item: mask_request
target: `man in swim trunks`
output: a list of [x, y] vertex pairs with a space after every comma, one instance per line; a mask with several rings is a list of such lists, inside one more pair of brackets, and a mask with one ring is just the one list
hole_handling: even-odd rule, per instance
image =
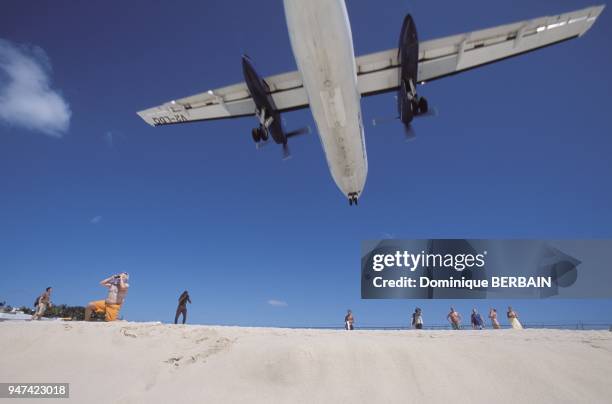
[[186, 320], [187, 310], [186, 304], [191, 302], [187, 289], [180, 296], [179, 298], [178, 305], [175, 316], [174, 324], [177, 324], [178, 318], [181, 313], [183, 316], [182, 320], [182, 324], [185, 324]]
[[354, 330], [354, 325], [353, 327], [354, 319], [352, 312], [350, 309], [347, 311], [347, 315], [345, 317], [345, 329], [348, 330]]
[[449, 315], [448, 313], [447, 318], [451, 323], [453, 330], [458, 330], [461, 328], [460, 324], [461, 320], [461, 316], [452, 306], [450, 309]]
[[108, 288], [108, 294], [106, 300], [91, 301], [85, 309], [85, 321], [90, 321], [92, 311], [98, 313], [105, 313], [105, 321], [115, 321], [117, 318], [120, 310], [128, 291], [129, 285], [127, 282], [129, 278], [128, 273], [124, 272], [105, 279], [100, 282], [101, 285]]

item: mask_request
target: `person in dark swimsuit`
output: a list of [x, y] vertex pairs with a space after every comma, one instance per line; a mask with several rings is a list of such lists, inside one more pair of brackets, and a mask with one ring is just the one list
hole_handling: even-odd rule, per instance
[[347, 313], [344, 320], [345, 322], [345, 329], [348, 330], [354, 330], [354, 319], [351, 309], [347, 310]]
[[180, 296], [178, 302], [178, 306], [176, 310], [175, 318], [174, 322], [176, 325], [180, 314], [184, 315], [183, 316], [182, 320], [182, 324], [185, 324], [186, 320], [187, 312], [187, 308], [186, 304], [191, 302], [187, 289]]

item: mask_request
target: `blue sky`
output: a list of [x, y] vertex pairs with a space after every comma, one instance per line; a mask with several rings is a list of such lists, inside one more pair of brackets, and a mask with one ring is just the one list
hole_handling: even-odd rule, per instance
[[[400, 124], [371, 127], [371, 118], [394, 114], [395, 103], [392, 93], [362, 100], [370, 172], [359, 208], [350, 208], [330, 177], [317, 136], [292, 138], [292, 159], [284, 162], [277, 147], [256, 151], [250, 136], [255, 117], [151, 129], [134, 112], [176, 98], [241, 81], [240, 54], [249, 53], [264, 76], [295, 69], [280, 2], [178, 2], [169, 7], [158, 2], [107, 3], [109, 2], [11, 2], [3, 6], [0, 35], [6, 48], [16, 49], [40, 65], [45, 78], [26, 90], [49, 97], [52, 107], [19, 115], [20, 110], [4, 110], [0, 127], [0, 300], [29, 305], [43, 288], [52, 284], [56, 303], [82, 304], [105, 296], [97, 281], [116, 271], [129, 270], [132, 287], [122, 315], [131, 320], [171, 320], [179, 292], [191, 291], [190, 322], [251, 325], [335, 325], [350, 306], [361, 325], [404, 324], [416, 304], [424, 308], [426, 321], [442, 323], [450, 301], [361, 301], [359, 284], [360, 240], [393, 236], [399, 238], [603, 238], [612, 236], [612, 172], [610, 122], [612, 54], [608, 51], [612, 28], [608, 9], [584, 38], [428, 84], [419, 90], [441, 112], [437, 118], [416, 121], [417, 140], [405, 144]], [[596, 4], [587, 1], [447, 2], [384, 1], [384, 7], [366, 0], [350, 0], [348, 7], [357, 55], [395, 47], [404, 13], [412, 12], [422, 40], [570, 10]], [[612, 321], [611, 300], [493, 302], [500, 309], [512, 303], [526, 321]], [[288, 127], [315, 126], [308, 109], [283, 115]], [[454, 305], [466, 314], [474, 304], [484, 311], [492, 302], [466, 301]], [[0, 90], [6, 91], [11, 82], [7, 72], [0, 70]], [[269, 299], [287, 303], [270, 306]]]

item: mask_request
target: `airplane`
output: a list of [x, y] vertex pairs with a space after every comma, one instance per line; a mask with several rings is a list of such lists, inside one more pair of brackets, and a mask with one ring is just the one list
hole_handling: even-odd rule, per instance
[[281, 120], [281, 113], [310, 107], [333, 180], [352, 206], [357, 205], [364, 188], [368, 166], [360, 101], [361, 97], [397, 91], [397, 116], [404, 126], [407, 136], [412, 136], [412, 119], [432, 113], [427, 100], [416, 92], [418, 85], [579, 37], [589, 30], [604, 9], [604, 5], [594, 6], [558, 15], [542, 17], [431, 40], [419, 41], [415, 22], [410, 14], [405, 16], [400, 32], [399, 47], [355, 58], [351, 28], [344, 0], [284, 0], [284, 8], [290, 41], [298, 71], [265, 77], [258, 74], [251, 59], [245, 55], [241, 56], [244, 82], [171, 101], [137, 113], [149, 125], [158, 126], [219, 119], [255, 116], [259, 123], [250, 134], [257, 146], [268, 143], [270, 139], [282, 146], [284, 158], [289, 156], [288, 141], [291, 137], [302, 134], [307, 130], [286, 131]]

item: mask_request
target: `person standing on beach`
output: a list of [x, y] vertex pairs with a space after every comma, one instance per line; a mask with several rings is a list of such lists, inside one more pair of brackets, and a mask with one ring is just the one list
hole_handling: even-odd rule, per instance
[[180, 314], [182, 314], [183, 318], [182, 319], [182, 324], [185, 324], [186, 320], [187, 312], [187, 305], [186, 307], [187, 302], [191, 304], [191, 301], [187, 290], [185, 290], [180, 296], [178, 302], [178, 308], [177, 306], [174, 323], [176, 325]]
[[44, 314], [47, 308], [51, 306], [50, 295], [51, 297], [52, 287], [47, 287], [45, 291], [39, 296], [37, 300], [36, 311], [34, 315], [32, 316], [32, 320], [39, 320]]
[[354, 319], [351, 309], [347, 310], [347, 313], [344, 320], [345, 322], [345, 329], [348, 330], [354, 330]]
[[423, 324], [422, 313], [421, 309], [417, 307], [412, 315], [412, 323], [413, 328], [417, 329], [421, 329], [423, 328]]
[[493, 329], [499, 329], [501, 328], [497, 318], [497, 312], [495, 308], [490, 308], [488, 317], [490, 318]]
[[449, 315], [448, 313], [447, 318], [450, 322], [453, 330], [457, 330], [461, 329], [461, 324], [460, 326], [461, 319], [462, 319], [460, 314], [452, 307], [450, 309]]
[[511, 306], [508, 307], [507, 316], [509, 322], [513, 329], [519, 329], [519, 330], [523, 329], [523, 328], [518, 318], [518, 314], [513, 310]]
[[85, 310], [85, 321], [90, 321], [92, 311], [98, 313], [105, 313], [105, 321], [115, 321], [117, 318], [128, 291], [129, 285], [127, 282], [129, 278], [129, 274], [126, 272], [122, 272], [122, 273], [114, 275], [101, 281], [100, 284], [108, 289], [108, 294], [106, 299], [104, 300], [93, 301], [88, 304]]
[[471, 320], [472, 328], [482, 330], [484, 326], [484, 321], [481, 315], [478, 313], [476, 308], [473, 308], [471, 315]]

